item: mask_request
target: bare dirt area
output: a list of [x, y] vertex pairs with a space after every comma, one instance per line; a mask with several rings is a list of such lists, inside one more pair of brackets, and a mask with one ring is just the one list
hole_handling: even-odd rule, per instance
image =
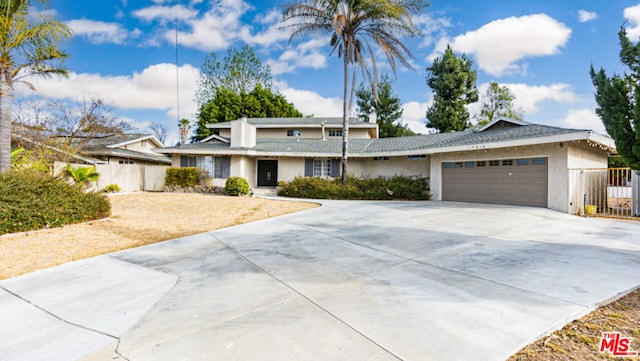
[[[540, 339], [526, 347], [511, 357], [508, 361], [536, 361], [569, 360], [581, 361], [596, 360], [640, 360], [640, 356], [630, 357], [613, 356], [611, 352], [600, 353], [600, 344], [603, 332], [620, 332], [622, 338], [631, 338], [628, 351], [637, 351], [640, 355], [640, 288], [631, 293], [607, 305], [601, 307], [586, 316], [567, 325], [560, 330]], [[621, 344], [617, 347], [620, 351]]]
[[257, 198], [183, 193], [155, 193], [142, 192], [127, 194], [117, 194], [110, 196], [112, 208], [112, 216], [107, 219], [55, 228], [23, 233], [0, 236], [0, 279], [5, 279], [41, 269], [84, 258], [181, 237], [263, 219], [316, 207], [315, 203], [270, 200]]

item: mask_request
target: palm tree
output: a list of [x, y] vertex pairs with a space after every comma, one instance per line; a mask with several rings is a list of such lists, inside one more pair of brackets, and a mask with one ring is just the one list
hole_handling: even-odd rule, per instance
[[180, 144], [185, 144], [187, 141], [188, 132], [191, 127], [190, 121], [187, 119], [185, 119], [184, 118], [180, 120], [178, 124], [180, 133]]
[[[418, 29], [412, 24], [411, 15], [423, 10], [429, 4], [422, 0], [304, 0], [303, 2], [286, 5], [283, 12], [284, 27], [292, 29], [289, 41], [307, 35], [330, 34], [331, 55], [336, 51], [339, 57], [343, 57], [343, 72], [344, 76], [343, 89], [342, 173], [342, 181], [346, 182], [347, 172], [348, 146], [349, 80], [350, 66], [356, 65], [360, 68], [363, 77], [372, 87], [374, 97], [377, 98], [377, 74], [375, 53], [372, 47], [374, 42], [383, 51], [395, 75], [397, 59], [408, 68], [413, 69], [409, 61], [413, 56], [409, 49], [400, 41], [404, 35], [414, 36], [418, 35]], [[356, 75], [354, 67], [353, 81]]]
[[[49, 77], [55, 75], [67, 75], [66, 71], [60, 67], [61, 63], [67, 56], [59, 47], [61, 40], [72, 36], [71, 28], [53, 19], [48, 12], [33, 13], [29, 11], [30, 0], [0, 0], [0, 173], [10, 169], [11, 135], [11, 108], [15, 83], [24, 83], [32, 89], [33, 85], [23, 80], [26, 76], [34, 76]], [[43, 3], [47, 0], [38, 0]]]

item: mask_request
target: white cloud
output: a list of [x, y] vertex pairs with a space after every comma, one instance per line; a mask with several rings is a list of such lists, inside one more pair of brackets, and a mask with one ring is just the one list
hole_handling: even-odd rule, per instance
[[288, 31], [282, 27], [282, 21], [281, 23], [282, 13], [278, 10], [272, 10], [265, 15], [261, 15], [257, 16], [253, 23], [260, 24], [267, 27], [266, 29], [257, 33], [254, 33], [254, 26], [243, 25], [239, 33], [239, 37], [248, 44], [252, 45], [257, 44], [263, 46], [269, 46], [275, 43], [288, 40], [290, 35]]
[[409, 102], [402, 105], [403, 111], [402, 121], [413, 131], [419, 133], [424, 134], [428, 133], [428, 129], [425, 124], [426, 120], [426, 112], [429, 106], [430, 106], [430, 102], [422, 103], [413, 101], [415, 102]]
[[595, 113], [593, 109], [569, 109], [564, 117], [556, 122], [562, 126], [575, 129], [586, 129], [593, 130], [599, 133], [603, 134], [607, 134], [603, 124], [600, 118]]
[[[75, 35], [87, 38], [89, 42], [96, 44], [112, 43], [115, 44], [124, 44], [130, 35], [128, 31], [120, 24], [116, 23], [110, 23], [86, 19], [70, 20], [66, 23], [73, 31]], [[135, 36], [139, 35], [139, 32], [134, 32], [130, 34], [135, 37]]]
[[626, 19], [629, 24], [627, 27], [627, 33], [631, 40], [636, 41], [640, 36], [640, 4], [630, 7], [624, 9], [623, 14], [624, 18]]
[[526, 72], [526, 68], [518, 62], [525, 58], [557, 54], [560, 48], [566, 44], [571, 34], [571, 29], [545, 14], [535, 14], [521, 17], [511, 17], [491, 22], [474, 31], [470, 31], [453, 39], [451, 44], [454, 50], [468, 54], [473, 54], [480, 69], [494, 76], [501, 76], [507, 74], [522, 74]]
[[295, 48], [289, 49], [283, 52], [277, 60], [270, 59], [266, 62], [271, 68], [273, 75], [277, 75], [294, 72], [298, 68], [309, 68], [316, 69], [325, 68], [327, 65], [327, 56], [319, 51], [327, 43], [322, 39], [314, 39], [300, 44]]
[[[156, 110], [166, 111], [172, 118], [177, 118], [178, 112], [178, 107], [176, 99], [176, 68], [174, 64], [163, 63], [149, 66], [142, 71], [125, 76], [105, 76], [97, 74], [79, 73], [71, 73], [68, 78], [38, 79], [31, 79], [39, 95], [56, 99], [76, 99], [87, 95], [97, 97], [119, 109]], [[200, 70], [190, 65], [184, 65], [179, 68], [180, 88], [180, 117], [187, 118], [197, 110], [194, 100]], [[19, 91], [23, 94], [33, 95], [32, 92], [23, 90]]]
[[342, 115], [343, 103], [341, 98], [336, 97], [326, 98], [315, 92], [308, 90], [304, 90], [292, 88], [285, 82], [274, 81], [274, 88], [278, 91], [301, 112], [306, 116], [311, 115], [319, 117], [341, 117]]
[[588, 22], [594, 20], [598, 17], [598, 14], [594, 12], [590, 12], [582, 9], [578, 11], [579, 21], [583, 23], [586, 22]]
[[434, 39], [440, 39], [446, 36], [446, 30], [444, 29], [451, 27], [451, 19], [443, 17], [437, 18], [427, 13], [423, 13], [412, 17], [413, 24], [420, 29], [422, 40], [419, 46], [428, 47], [437, 41]]
[[161, 6], [157, 5], [140, 9], [133, 12], [132, 15], [142, 20], [149, 22], [154, 21], [158, 21], [162, 23], [174, 22], [177, 18], [182, 21], [187, 21], [195, 18], [198, 14], [196, 10], [188, 8], [182, 5], [166, 6]]
[[[526, 120], [527, 115], [533, 114], [539, 111], [539, 107], [545, 102], [549, 101], [562, 104], [568, 104], [576, 102], [579, 100], [576, 94], [571, 90], [571, 86], [567, 84], [559, 83], [552, 84], [547, 86], [543, 85], [531, 85], [518, 83], [512, 84], [499, 84], [509, 88], [515, 95], [514, 105], [523, 109]], [[488, 83], [479, 86], [480, 95], [484, 94], [488, 86]]]

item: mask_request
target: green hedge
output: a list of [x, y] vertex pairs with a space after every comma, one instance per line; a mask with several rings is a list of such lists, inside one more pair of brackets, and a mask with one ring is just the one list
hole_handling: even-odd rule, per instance
[[33, 171], [28, 172], [9, 172], [0, 174], [0, 234], [12, 233], [39, 229], [92, 220], [110, 216], [110, 202], [104, 195], [97, 193], [86, 193], [79, 187], [69, 184], [61, 179]]
[[171, 167], [166, 170], [165, 186], [177, 186], [185, 188], [188, 187], [193, 187], [198, 185], [199, 179], [199, 169], [196, 167], [191, 167], [175, 168]]
[[429, 200], [429, 194], [428, 183], [426, 179], [415, 179], [399, 176], [395, 176], [391, 178], [357, 178], [349, 176], [345, 184], [342, 183], [340, 178], [332, 180], [315, 177], [297, 177], [290, 182], [283, 183], [277, 194], [281, 196], [301, 198], [324, 199], [376, 200]]
[[250, 187], [248, 181], [244, 178], [236, 176], [227, 179], [225, 186], [226, 193], [232, 196], [244, 195], [248, 194]]

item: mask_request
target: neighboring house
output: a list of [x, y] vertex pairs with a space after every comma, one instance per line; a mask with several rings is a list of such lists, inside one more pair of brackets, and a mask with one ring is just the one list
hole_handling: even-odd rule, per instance
[[154, 135], [144, 134], [112, 134], [103, 134], [86, 139], [78, 138], [75, 140], [80, 146], [79, 154], [94, 159], [97, 163], [108, 164], [133, 164], [156, 165], [170, 165], [171, 161], [169, 157], [154, 152], [154, 150], [164, 146]]
[[[378, 139], [378, 129], [374, 118], [370, 123], [351, 119], [349, 131], [349, 174], [371, 177], [401, 175], [419, 178], [429, 178], [432, 200], [442, 200], [536, 206], [567, 212], [571, 210], [575, 190], [570, 188], [570, 168], [606, 168], [608, 156], [615, 153], [615, 145], [612, 139], [588, 130], [568, 129], [535, 124], [504, 118], [500, 118], [475, 131], [469, 131]], [[319, 118], [251, 119], [243, 118], [232, 122], [213, 124], [208, 127], [218, 130], [218, 135], [213, 135], [197, 143], [157, 149], [156, 152], [171, 155], [173, 167], [196, 166], [206, 170], [214, 177], [214, 184], [221, 185], [228, 176], [240, 176], [246, 178], [252, 187], [275, 186], [281, 180], [288, 181], [297, 176], [339, 177], [342, 144], [341, 129], [341, 118]]]
[[[89, 164], [131, 164], [154, 165], [170, 165], [172, 160], [168, 157], [154, 152], [154, 149], [163, 147], [162, 143], [153, 135], [145, 134], [129, 134], [107, 133], [95, 135], [88, 137], [77, 136], [72, 140], [71, 147], [78, 150], [72, 157], [74, 161]], [[44, 145], [46, 147], [59, 153], [63, 153], [62, 146], [56, 148], [56, 144], [62, 144], [65, 140], [64, 136], [54, 135], [45, 136], [39, 132], [38, 138], [47, 139], [48, 145]], [[38, 143], [39, 146], [43, 146], [38, 142], [29, 138], [27, 135], [13, 134], [17, 144], [25, 144], [29, 149], [29, 144]]]

